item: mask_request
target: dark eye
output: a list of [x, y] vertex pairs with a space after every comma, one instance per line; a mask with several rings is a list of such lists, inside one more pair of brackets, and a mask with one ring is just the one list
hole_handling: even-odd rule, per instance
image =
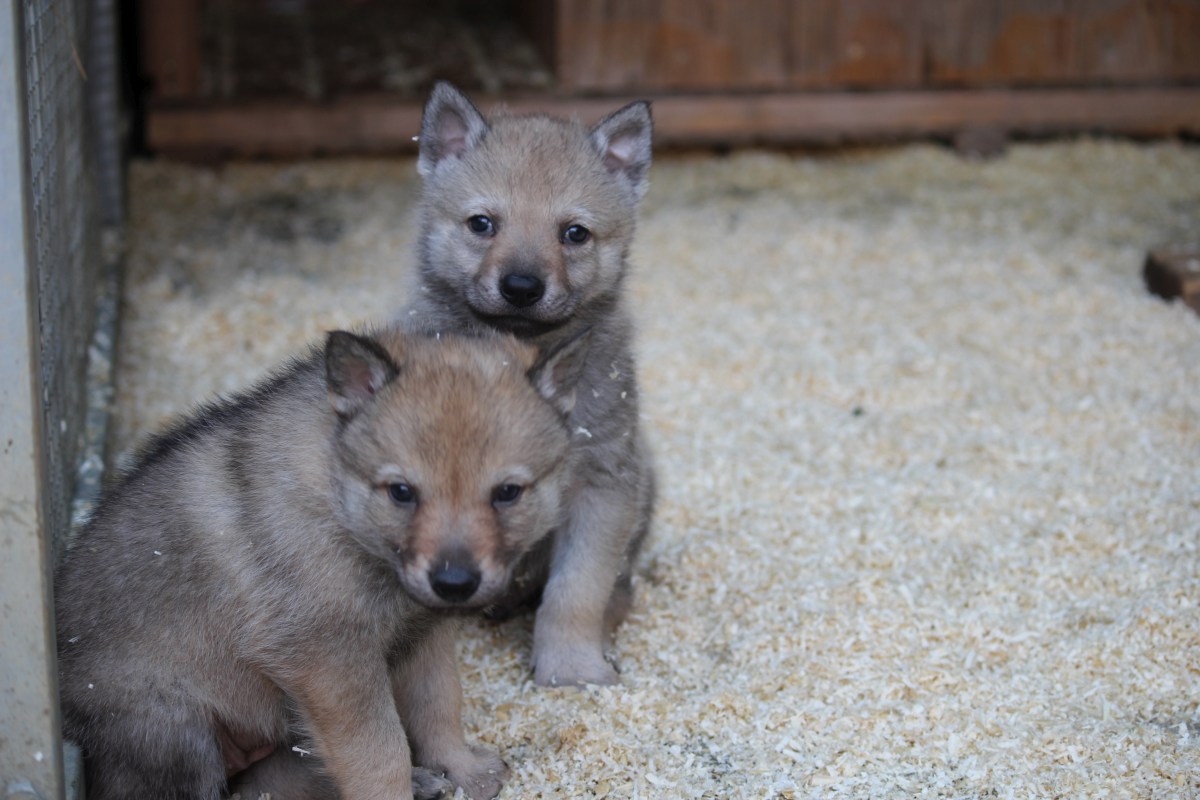
[[405, 483], [392, 483], [387, 486], [389, 495], [393, 502], [399, 505], [410, 505], [416, 502], [416, 491], [409, 485]]
[[490, 217], [483, 215], [476, 215], [469, 218], [467, 221], [468, 228], [474, 233], [483, 236], [490, 236], [495, 234], [495, 225]]
[[563, 242], [571, 244], [582, 244], [590, 238], [591, 232], [582, 225], [575, 224], [566, 228], [563, 234]]
[[515, 502], [519, 498], [523, 491], [523, 487], [515, 484], [504, 484], [497, 487], [493, 490], [492, 499], [493, 504], [500, 505], [509, 505]]

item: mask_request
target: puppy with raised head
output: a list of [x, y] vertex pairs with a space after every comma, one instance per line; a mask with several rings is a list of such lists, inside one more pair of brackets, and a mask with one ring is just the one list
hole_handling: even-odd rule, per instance
[[491, 798], [499, 792], [507, 770], [498, 755], [466, 745], [461, 724], [461, 693], [454, 647], [455, 615], [494, 602], [511, 583], [513, 568], [538, 539], [564, 519], [570, 446], [567, 417], [589, 343], [586, 335], [546, 353], [509, 337], [423, 337], [388, 329], [369, 336], [332, 332], [323, 346], [245, 394], [207, 406], [149, 443], [132, 469], [105, 496], [68, 553], [55, 579], [60, 683], [65, 735], [82, 745], [90, 800], [216, 800], [227, 786], [245, 798], [378, 800], [434, 796], [458, 786], [471, 798]]
[[570, 419], [575, 452], [567, 519], [524, 565], [509, 597], [492, 609], [500, 617], [540, 598], [534, 633], [534, 679], [543, 685], [617, 682], [617, 672], [605, 657], [614, 630], [630, 609], [632, 565], [649, 527], [654, 497], [654, 473], [639, 425], [637, 375], [632, 345], [633, 330], [623, 288], [639, 203], [648, 186], [652, 125], [648, 102], [638, 102], [619, 109], [592, 127], [547, 116], [498, 114], [486, 120], [465, 96], [447, 83], [439, 83], [425, 106], [417, 164], [424, 181], [417, 292], [405, 318], [430, 331], [502, 330], [544, 347], [566, 341], [587, 327], [592, 339]]

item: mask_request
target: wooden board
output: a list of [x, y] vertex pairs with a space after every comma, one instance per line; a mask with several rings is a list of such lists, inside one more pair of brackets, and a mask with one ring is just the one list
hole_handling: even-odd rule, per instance
[[[405, 0], [320, 0], [285, 6], [229, 0], [157, 0], [140, 6], [142, 64], [155, 100], [246, 101], [283, 94], [316, 100], [373, 89], [421, 95], [438, 76], [492, 91], [539, 89], [556, 80], [559, 93], [775, 91], [790, 90], [1142, 85], [1200, 81], [1200, 0], [743, 0], [517, 0], [441, 5]], [[524, 52], [535, 49], [545, 58], [552, 76]]]
[[553, 59], [560, 87], [566, 90], [611, 91], [639, 88], [647, 91], [916, 86], [921, 73], [919, 18], [906, 4], [892, 0], [751, 0], [739, 4], [715, 0], [559, 0], [556, 9], [556, 51]]
[[556, 0], [552, 13], [555, 25], [553, 62], [561, 88], [574, 91], [800, 89], [1129, 84], [1200, 79], [1200, 4], [1192, 0], [746, 0], [737, 4], [718, 0]]
[[[965, 128], [987, 126], [1017, 134], [1097, 131], [1146, 136], [1200, 134], [1200, 88], [1175, 89], [907, 91], [872, 93], [804, 93], [652, 96], [656, 142], [660, 145], [771, 143], [795, 144], [882, 140], [887, 138], [953, 134]], [[412, 151], [420, 124], [421, 104], [397, 102], [386, 96], [371, 96], [323, 104], [267, 103], [197, 107], [162, 107], [150, 110], [147, 141], [154, 150], [167, 154], [212, 157], [285, 156]], [[594, 121], [637, 95], [586, 99], [540, 96], [509, 98], [506, 105], [516, 111], [542, 111]], [[496, 104], [486, 98], [478, 98], [484, 110]]]
[[201, 45], [201, 18], [202, 0], [155, 0], [140, 5], [140, 25], [139, 38], [142, 72], [149, 78], [153, 97], [158, 100], [189, 99], [196, 96], [199, 90], [202, 66]]
[[959, 0], [953, 3], [925, 2], [922, 28], [928, 55], [928, 86], [1139, 84], [1200, 79], [1200, 4], [1189, 0]]

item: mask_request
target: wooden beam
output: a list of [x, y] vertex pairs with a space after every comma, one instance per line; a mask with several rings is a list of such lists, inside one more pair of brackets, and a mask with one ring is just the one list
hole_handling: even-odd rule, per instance
[[201, 0], [155, 0], [140, 4], [141, 35], [138, 42], [142, 51], [141, 65], [143, 73], [150, 81], [152, 94], [155, 99], [187, 100], [198, 95], [200, 83], [201, 63]]
[[[669, 145], [773, 143], [792, 144], [861, 141], [953, 134], [965, 128], [992, 127], [1015, 134], [1099, 132], [1143, 136], [1200, 135], [1200, 88], [1149, 88], [1145, 89], [924, 91], [690, 95], [652, 96], [656, 142]], [[147, 142], [154, 151], [179, 155], [292, 157], [296, 156], [412, 151], [420, 124], [421, 104], [377, 96], [361, 96], [321, 105], [295, 102], [264, 102], [230, 105], [155, 105], [148, 113]], [[517, 112], [538, 111], [593, 121], [637, 96], [594, 98], [529, 96], [504, 100], [479, 98], [484, 109], [501, 104]]]

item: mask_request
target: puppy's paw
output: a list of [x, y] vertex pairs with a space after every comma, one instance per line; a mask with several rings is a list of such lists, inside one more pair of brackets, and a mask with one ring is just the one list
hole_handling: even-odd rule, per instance
[[580, 648], [575, 648], [558, 651], [546, 647], [535, 653], [535, 684], [547, 687], [593, 685], [616, 685], [620, 680], [618, 671], [603, 655], [599, 650], [594, 652]]
[[446, 776], [453, 785], [461, 788], [466, 796], [472, 800], [491, 800], [497, 796], [510, 773], [509, 768], [497, 753], [483, 748], [472, 747], [465, 750], [453, 759], [453, 763], [447, 765]]
[[437, 800], [452, 797], [455, 790], [454, 784], [439, 772], [421, 767], [414, 767], [412, 773], [412, 787], [414, 800]]

